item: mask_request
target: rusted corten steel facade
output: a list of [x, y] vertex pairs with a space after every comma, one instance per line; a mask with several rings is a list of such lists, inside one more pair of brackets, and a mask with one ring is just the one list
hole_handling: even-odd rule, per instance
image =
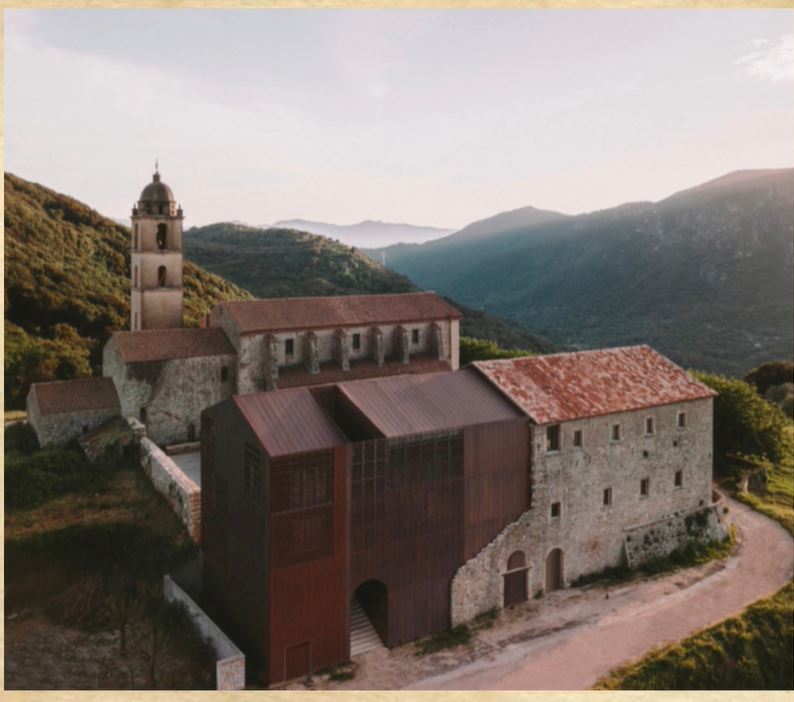
[[[465, 559], [528, 507], [528, 429], [519, 412], [472, 371], [358, 381], [312, 389], [301, 388], [232, 398], [205, 411], [203, 433], [212, 437], [202, 456], [203, 503], [214, 512], [204, 522], [205, 584], [227, 615], [243, 645], [249, 646], [271, 685], [349, 659], [350, 601], [355, 594], [388, 646], [447, 628], [450, 623], [450, 582]], [[261, 485], [252, 489], [249, 469], [256, 451], [261, 452]], [[225, 490], [226, 524], [218, 523], [218, 484]], [[452, 401], [438, 405], [437, 399], [443, 390]], [[239, 582], [246, 581], [241, 597], [236, 595]]]

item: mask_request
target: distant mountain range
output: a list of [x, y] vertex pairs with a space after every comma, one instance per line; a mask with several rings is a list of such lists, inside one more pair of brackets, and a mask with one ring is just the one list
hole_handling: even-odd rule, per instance
[[565, 348], [583, 348], [647, 342], [683, 365], [739, 376], [765, 360], [792, 358], [794, 303], [794, 169], [737, 171], [656, 202], [638, 202], [574, 217], [529, 207], [482, 220], [444, 238], [420, 245], [394, 246], [366, 252], [378, 261], [385, 254], [387, 266], [408, 276], [422, 287], [432, 288], [473, 307], [511, 318]]
[[335, 239], [347, 245], [362, 248], [375, 248], [388, 246], [399, 243], [421, 243], [442, 237], [456, 231], [452, 229], [448, 229], [369, 220], [349, 225], [342, 225], [298, 219], [277, 222], [271, 226], [275, 228], [299, 230]]

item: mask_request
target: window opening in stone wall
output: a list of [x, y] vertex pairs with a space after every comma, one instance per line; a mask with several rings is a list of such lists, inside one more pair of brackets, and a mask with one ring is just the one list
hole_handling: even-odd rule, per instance
[[603, 490], [603, 506], [610, 506], [612, 503], [612, 488], [607, 488]]
[[166, 267], [161, 265], [158, 269], [158, 285], [161, 287], [165, 287], [166, 283]]
[[134, 248], [137, 249], [139, 248], [139, 240], [138, 225], [136, 222], [134, 225]]
[[88, 433], [89, 429], [88, 425], [83, 425], [82, 428], [82, 434], [84, 434]]
[[649, 494], [649, 478], [641, 479], [640, 492], [641, 497], [647, 497]]
[[686, 412], [678, 412], [677, 417], [677, 424], [678, 428], [685, 428], [686, 426]]
[[133, 282], [134, 287], [138, 288], [138, 266], [135, 266], [134, 269], [134, 284]]
[[683, 471], [679, 470], [675, 472], [674, 479], [674, 486], [677, 487], [682, 487], [683, 485]]
[[139, 411], [139, 413], [140, 421], [145, 423], [147, 420], [147, 411], [146, 407], [141, 407]]
[[354, 333], [352, 336], [352, 348], [355, 350], [360, 350], [361, 346], [361, 333]]
[[191, 423], [187, 425], [187, 440], [191, 442], [196, 441], [196, 431], [195, 424]]
[[138, 313], [136, 312], [134, 313], [133, 326], [133, 330], [138, 330], [139, 327], [138, 322]]
[[556, 518], [560, 516], [561, 512], [561, 502], [555, 502], [551, 504], [551, 517]]
[[228, 380], [228, 368], [227, 366], [223, 366], [222, 368], [221, 366], [221, 375], [220, 373], [221, 382], [227, 382]]
[[412, 344], [416, 345], [417, 344], [419, 343], [419, 329], [413, 329], [412, 332]]
[[573, 433], [573, 446], [579, 448], [583, 446], [583, 439], [582, 441], [583, 434], [582, 430], [575, 430]]
[[654, 428], [654, 417], [648, 417], [645, 421], [645, 431], [646, 435], [651, 435], [655, 433]]
[[559, 451], [560, 449], [560, 425], [551, 425], [546, 428], [546, 452]]
[[167, 241], [167, 225], [163, 223], [157, 225], [156, 241], [158, 249], [162, 250], [166, 249]]
[[290, 356], [294, 354], [294, 339], [290, 338], [284, 341], [285, 355]]
[[621, 438], [621, 425], [619, 424], [612, 425], [611, 437], [612, 441], [619, 441]]

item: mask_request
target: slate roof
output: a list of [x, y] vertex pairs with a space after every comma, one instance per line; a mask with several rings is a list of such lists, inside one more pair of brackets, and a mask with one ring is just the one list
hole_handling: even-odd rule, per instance
[[471, 364], [539, 425], [615, 413], [716, 396], [715, 392], [647, 345], [643, 345], [506, 360], [481, 361]]
[[337, 387], [386, 438], [459, 429], [466, 426], [520, 418], [522, 414], [494, 388], [475, 371], [466, 369], [441, 373], [397, 376], [341, 383]]
[[224, 355], [234, 355], [235, 351], [221, 328], [179, 328], [120, 332], [114, 332], [113, 337], [117, 342], [120, 354], [123, 360], [128, 363], [159, 361], [183, 358]]
[[220, 303], [237, 325], [241, 334], [294, 330], [405, 323], [446, 319], [459, 319], [462, 315], [458, 310], [433, 292], [418, 293], [267, 299], [244, 301], [231, 301]]
[[121, 409], [115, 386], [111, 378], [103, 377], [88, 378], [32, 384], [30, 392], [35, 396], [41, 416], [47, 415], [107, 409]]
[[344, 444], [346, 440], [326, 414], [317, 403], [309, 390], [305, 388], [292, 388], [282, 390], [234, 396], [233, 400], [236, 404], [271, 458], [294, 454], [333, 448]]

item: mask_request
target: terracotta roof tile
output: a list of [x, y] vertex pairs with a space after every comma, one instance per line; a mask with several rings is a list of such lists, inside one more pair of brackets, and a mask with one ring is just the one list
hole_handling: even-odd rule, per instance
[[232, 355], [236, 352], [220, 328], [205, 329], [201, 328], [180, 328], [123, 332], [115, 332], [112, 337], [117, 341], [120, 354], [123, 360], [128, 363], [145, 362], [204, 356]]
[[30, 392], [35, 395], [41, 415], [45, 415], [107, 409], [119, 409], [119, 399], [112, 379], [105, 377], [88, 378], [32, 384]]
[[242, 334], [295, 329], [318, 329], [348, 326], [418, 322], [461, 317], [461, 312], [434, 293], [421, 292], [418, 293], [270, 299], [222, 302], [221, 306], [228, 311]]
[[669, 360], [646, 345], [505, 360], [474, 362], [474, 366], [531, 418], [538, 424], [544, 424], [638, 409], [710, 397], [717, 394]]

